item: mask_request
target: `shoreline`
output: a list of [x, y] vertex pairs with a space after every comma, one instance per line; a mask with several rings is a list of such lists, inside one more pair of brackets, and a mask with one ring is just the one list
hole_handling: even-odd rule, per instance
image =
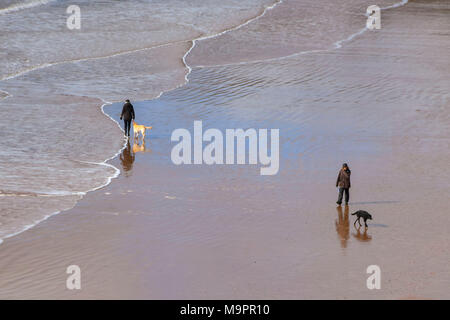
[[[317, 53], [324, 52], [328, 52], [342, 48], [344, 43], [353, 41], [357, 37], [365, 33], [369, 28], [365, 27], [360, 30], [356, 32], [351, 34], [347, 37], [338, 41], [334, 42], [330, 48], [302, 51], [283, 56], [272, 58], [258, 60], [244, 61], [240, 62], [223, 64], [205, 65], [196, 65], [195, 68], [223, 67], [249, 64], [265, 62], [270, 62], [275, 61], [292, 58], [297, 56]], [[405, 5], [409, 3], [409, 0], [400, 0], [402, 1], [390, 6], [380, 8], [380, 10], [385, 10], [394, 9]], [[276, 4], [280, 4], [284, 1], [280, 1], [280, 2]], [[365, 14], [366, 18], [369, 15]], [[204, 40], [209, 39], [205, 38]]]
[[[97, 187], [81, 192], [73, 192], [69, 195], [77, 195], [82, 197], [77, 201], [81, 201], [85, 195], [89, 193], [103, 188], [111, 183], [113, 179], [117, 178], [120, 174], [120, 170], [114, 166], [108, 163], [106, 163], [116, 158], [123, 150], [126, 146], [126, 139], [124, 139], [124, 143], [121, 149], [117, 153], [101, 162], [94, 162], [80, 161], [85, 163], [103, 166], [106, 166], [112, 168], [116, 171], [114, 175], [110, 176], [105, 183]], [[22, 230], [9, 234], [0, 238], [0, 245], [7, 239], [14, 237], [20, 234], [29, 230], [50, 218], [63, 212], [72, 209], [72, 208], [56, 211], [45, 216], [41, 219], [30, 224], [25, 226]], [[118, 123], [106, 113], [104, 111], [103, 107], [112, 104], [104, 101], [104, 104], [100, 108], [101, 112], [107, 117], [113, 121], [118, 125], [119, 129], [123, 131]], [[8, 94], [7, 98], [13, 95]], [[52, 194], [46, 194], [49, 196]]]
[[48, 4], [55, 1], [55, 0], [36, 0], [33, 2], [25, 3], [13, 5], [2, 9], [0, 9], [0, 15], [6, 14], [35, 7], [38, 6]]

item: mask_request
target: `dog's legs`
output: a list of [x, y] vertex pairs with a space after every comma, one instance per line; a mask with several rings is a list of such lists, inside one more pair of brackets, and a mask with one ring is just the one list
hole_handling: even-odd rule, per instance
[[359, 226], [363, 226], [362, 225], [360, 221], [360, 218], [362, 217], [358, 217], [357, 220], [359, 224]]
[[354, 227], [356, 228], [356, 223], [358, 220], [357, 218], [354, 223]]
[[368, 228], [368, 226], [366, 222], [367, 219], [364, 219], [365, 228]]

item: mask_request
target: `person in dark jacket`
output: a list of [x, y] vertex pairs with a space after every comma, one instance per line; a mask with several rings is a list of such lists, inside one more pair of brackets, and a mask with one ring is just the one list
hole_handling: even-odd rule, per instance
[[349, 194], [349, 190], [351, 186], [350, 179], [351, 172], [347, 164], [345, 163], [344, 163], [341, 170], [339, 172], [336, 183], [336, 187], [339, 187], [339, 194], [337, 204], [341, 206], [344, 193], [345, 193], [345, 200], [347, 206], [348, 204], [350, 195]]
[[130, 134], [131, 120], [135, 120], [135, 115], [133, 105], [129, 102], [131, 101], [127, 99], [124, 104], [120, 118], [122, 121], [122, 117], [124, 121], [124, 129], [125, 133], [129, 138]]

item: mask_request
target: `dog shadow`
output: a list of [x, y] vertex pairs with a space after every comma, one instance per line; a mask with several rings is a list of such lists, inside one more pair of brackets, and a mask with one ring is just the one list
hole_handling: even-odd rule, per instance
[[364, 230], [361, 234], [361, 226], [357, 227], [355, 225], [356, 233], [352, 233], [353, 237], [355, 237], [358, 241], [363, 242], [369, 242], [372, 240], [372, 236], [367, 233], [368, 232], [368, 228], [367, 227], [363, 227]]
[[350, 206], [346, 205], [343, 212], [342, 207], [343, 206], [339, 206], [335, 209], [337, 210], [338, 217], [335, 221], [335, 223], [336, 231], [340, 240], [340, 243], [342, 248], [346, 248], [347, 246], [347, 241], [349, 240], [350, 236], [350, 228], [349, 211], [349, 207]]

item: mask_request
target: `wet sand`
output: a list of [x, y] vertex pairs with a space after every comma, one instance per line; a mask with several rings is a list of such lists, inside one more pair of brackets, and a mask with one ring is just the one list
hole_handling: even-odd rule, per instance
[[[25, 3], [12, 0], [4, 3], [0, 9], [0, 75], [0, 125], [5, 128], [18, 124], [13, 136], [9, 130], [0, 131], [0, 241], [28, 229], [50, 216], [73, 207], [86, 193], [106, 185], [120, 171], [104, 162], [118, 154], [123, 144], [122, 135], [116, 124], [103, 114], [101, 106], [115, 101], [152, 99], [185, 83], [188, 70], [182, 59], [192, 46], [192, 39], [233, 27], [261, 13], [268, 1], [264, 0], [228, 1], [224, 7], [216, 0], [205, 3], [199, 0], [191, 0], [189, 7], [176, 0], [142, 1], [119, 2], [112, 0], [97, 2], [81, 0], [71, 4], [83, 6], [83, 27], [78, 31], [69, 30], [66, 26], [66, 3], [59, 1], [29, 1]], [[122, 12], [119, 20], [116, 12]]]
[[[228, 61], [232, 66], [200, 67], [201, 52], [192, 51], [193, 68], [188, 84], [165, 94], [159, 99], [134, 104], [140, 122], [153, 126], [144, 147], [131, 144], [109, 163], [122, 171], [110, 185], [88, 194], [72, 209], [52, 217], [20, 235], [6, 239], [0, 248], [0, 298], [104, 299], [109, 298], [168, 299], [372, 299], [449, 298], [449, 177], [449, 72], [448, 55], [441, 50], [448, 45], [448, 13], [439, 1], [414, 1], [400, 10], [386, 11], [381, 32], [367, 32], [339, 49], [313, 53], [267, 62], [233, 65], [242, 61], [237, 57]], [[170, 134], [176, 128], [192, 129], [193, 120], [203, 120], [206, 126], [216, 128], [280, 128], [281, 162], [278, 176], [261, 177], [258, 166], [176, 166], [170, 162]], [[350, 207], [335, 208], [337, 194], [334, 183], [341, 162], [348, 162], [353, 172]], [[65, 288], [67, 265], [78, 264], [82, 271], [82, 290], [70, 291]], [[382, 290], [368, 290], [366, 268], [373, 264], [379, 265], [382, 272]], [[354, 217], [348, 214], [359, 209], [370, 211], [374, 218], [366, 232], [353, 226]], [[105, 112], [116, 120], [120, 105], [105, 106]], [[221, 48], [219, 38], [209, 49]]]

